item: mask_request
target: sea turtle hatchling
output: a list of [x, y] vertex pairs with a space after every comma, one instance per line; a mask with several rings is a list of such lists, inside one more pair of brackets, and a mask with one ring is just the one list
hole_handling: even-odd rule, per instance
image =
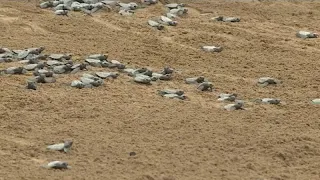
[[263, 77], [259, 78], [257, 83], [258, 85], [263, 87], [269, 85], [273, 85], [278, 84], [279, 80], [269, 77]]
[[188, 13], [188, 9], [186, 8], [177, 8], [175, 9], [170, 9], [169, 13], [172, 14], [179, 16], [181, 16]]
[[222, 93], [218, 95], [218, 101], [235, 101], [236, 97], [237, 99], [237, 94], [231, 93], [233, 94], [228, 94]]
[[320, 98], [316, 99], [313, 99], [311, 102], [314, 104], [320, 104]]
[[72, 56], [71, 54], [51, 54], [47, 57], [49, 57], [49, 59], [54, 60], [60, 60], [58, 61], [66, 60], [70, 60]]
[[179, 8], [184, 7], [187, 5], [183, 3], [178, 3], [180, 4], [176, 3], [169, 3], [171, 4], [167, 4], [164, 6], [170, 9], [175, 9]]
[[213, 84], [210, 82], [203, 82], [199, 84], [197, 88], [198, 90], [203, 91], [213, 91]]
[[172, 74], [174, 71], [175, 70], [169, 67], [164, 67], [162, 71], [160, 73], [165, 75], [166, 74]]
[[26, 88], [28, 89], [37, 90], [36, 82], [31, 81], [27, 81], [27, 85]]
[[40, 3], [39, 7], [40, 5], [40, 8], [44, 9], [48, 8], [53, 7], [53, 5], [52, 1], [48, 1]]
[[72, 167], [70, 166], [69, 166], [67, 162], [61, 161], [54, 161], [50, 162], [46, 165], [41, 166], [41, 167], [51, 169], [49, 168], [56, 169], [69, 169]]
[[125, 9], [121, 9], [118, 13], [123, 16], [130, 16], [134, 15], [135, 12], [132, 10]]
[[176, 98], [177, 99], [185, 100], [187, 97], [184, 95], [170, 94], [164, 94], [160, 96], [172, 99]]
[[171, 18], [169, 19], [173, 19], [177, 18], [177, 15], [176, 15], [172, 13], [166, 13], [166, 17]]
[[180, 96], [184, 94], [184, 91], [183, 90], [173, 89], [163, 89], [165, 90], [160, 90], [157, 92], [161, 95], [170, 94], [175, 94]]
[[55, 15], [68, 16], [68, 12], [70, 11], [66, 10], [57, 10], [53, 13], [57, 14]]
[[211, 18], [212, 21], [216, 21], [229, 22], [240, 22], [241, 19], [238, 17], [228, 17], [219, 16]]
[[262, 103], [269, 104], [275, 104], [276, 105], [280, 104], [281, 100], [280, 99], [270, 98], [261, 98], [263, 99], [258, 99], [257, 101]]
[[167, 25], [172, 26], [176, 26], [178, 24], [177, 21], [173, 21], [173, 20], [165, 16], [160, 16], [160, 22]]
[[141, 4], [142, 3], [149, 5], [158, 3], [158, 0], [141, 0]]
[[118, 1], [117, 6], [120, 6], [120, 9], [123, 10], [134, 10], [138, 8], [138, 4], [133, 2], [127, 3], [123, 3], [119, 2]]
[[148, 24], [152, 27], [155, 27], [159, 30], [163, 30], [164, 28], [164, 26], [157, 22], [152, 20], [148, 20]]
[[199, 76], [199, 77], [186, 78], [185, 81], [186, 84], [196, 84], [201, 83], [205, 81], [205, 78], [203, 76]]
[[201, 46], [201, 49], [207, 52], [221, 52], [223, 49], [223, 47], [219, 46]]
[[54, 8], [55, 12], [57, 10], [70, 10], [72, 9], [64, 4], [60, 4], [55, 7]]
[[103, 79], [107, 78], [111, 78], [116, 79], [119, 75], [119, 73], [115, 72], [96, 72], [95, 74], [99, 77]]
[[78, 80], [75, 80], [71, 82], [71, 87], [75, 87], [76, 88], [81, 89], [85, 87], [85, 85], [82, 81]]
[[107, 60], [108, 56], [107, 54], [91, 54], [93, 55], [89, 55], [88, 58], [89, 59], [96, 59], [101, 61], [106, 60]]
[[73, 144], [73, 141], [69, 140], [65, 140], [67, 141], [64, 141], [64, 143], [60, 143], [47, 146], [47, 149], [52, 150], [61, 151], [68, 152]]
[[317, 38], [320, 36], [316, 33], [304, 31], [299, 31], [296, 33], [296, 37], [305, 39], [308, 38]]
[[234, 104], [229, 104], [224, 106], [224, 109], [228, 111], [232, 111], [236, 110], [243, 109], [244, 102], [240, 100], [236, 100]]
[[151, 78], [149, 76], [141, 74], [137, 74], [134, 78], [134, 82], [135, 82], [143, 84], [151, 84]]

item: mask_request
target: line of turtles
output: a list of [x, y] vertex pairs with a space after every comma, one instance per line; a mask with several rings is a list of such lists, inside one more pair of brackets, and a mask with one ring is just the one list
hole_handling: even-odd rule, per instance
[[[105, 68], [114, 70], [113, 72], [101, 71], [90, 73], [83, 73], [79, 80], [75, 80], [71, 82], [71, 87], [82, 89], [83, 88], [92, 88], [101, 86], [106, 78], [116, 79], [122, 73], [131, 77], [133, 82], [141, 84], [150, 85], [157, 81], [167, 81], [172, 80], [174, 71], [171, 67], [164, 67], [160, 72], [155, 72], [147, 68], [129, 68], [124, 64], [116, 60], [109, 60], [107, 54], [93, 54], [86, 57], [84, 61], [75, 63], [72, 59], [72, 54], [41, 54], [46, 49], [43, 47], [39, 47], [20, 50], [11, 50], [7, 48], [0, 48], [0, 62], [12, 62], [17, 61], [24, 64], [20, 66], [10, 67], [6, 69], [0, 70], [1, 74], [24, 74], [29, 71], [33, 71], [33, 77], [27, 79], [27, 89], [37, 90], [37, 83], [55, 83], [58, 76], [64, 74], [75, 74], [81, 71], [88, 71], [88, 67]], [[190, 77], [185, 79], [185, 84], [196, 85], [196, 90], [203, 91], [213, 91], [213, 83], [209, 81], [203, 75], [198, 77]], [[243, 109], [244, 101], [240, 100], [237, 100], [237, 93], [225, 94], [223, 93], [218, 95], [218, 101], [234, 102], [223, 107], [228, 111], [232, 110]], [[158, 94], [164, 97], [171, 98], [175, 98], [183, 100], [187, 99], [187, 96], [185, 95], [183, 90], [171, 89], [158, 90]], [[282, 82], [278, 80], [270, 77], [262, 77], [256, 82], [260, 86], [276, 85]], [[281, 100], [273, 98], [265, 98], [254, 101], [259, 102], [273, 104], [280, 104]], [[314, 99], [313, 103], [320, 103], [318, 99]]]

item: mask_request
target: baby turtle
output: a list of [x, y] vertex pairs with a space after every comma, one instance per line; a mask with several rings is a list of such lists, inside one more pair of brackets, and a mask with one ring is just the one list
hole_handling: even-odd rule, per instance
[[51, 169], [49, 168], [56, 169], [69, 169], [72, 167], [70, 166], [69, 166], [67, 162], [59, 161], [54, 161], [50, 162], [46, 165], [41, 166], [41, 167]]
[[29, 64], [22, 67], [28, 71], [31, 71], [35, 69], [40, 67], [42, 65], [36, 64]]
[[170, 94], [175, 94], [180, 96], [184, 94], [184, 91], [175, 89], [166, 89], [162, 90], [160, 90], [157, 92], [161, 95]]
[[108, 56], [107, 54], [91, 54], [93, 55], [89, 55], [88, 58], [89, 59], [95, 59], [103, 61], [103, 60], [107, 60]]
[[163, 30], [164, 28], [164, 26], [157, 22], [152, 20], [148, 20], [148, 24], [153, 27], [155, 27], [159, 30]]
[[36, 82], [32, 81], [27, 81], [27, 85], [26, 88], [28, 89], [37, 90]]
[[296, 33], [296, 37], [304, 39], [309, 38], [317, 38], [320, 36], [316, 33], [304, 31], [299, 31]]
[[7, 68], [5, 72], [7, 73], [5, 74], [25, 74], [26, 72], [26, 70], [22, 67], [10, 67], [8, 68]]
[[199, 84], [197, 88], [198, 90], [203, 91], [213, 91], [213, 84], [210, 82], [203, 82]]
[[313, 98], [312, 103], [316, 104], [320, 104], [320, 98], [318, 99], [314, 99]]
[[225, 110], [230, 111], [236, 110], [243, 109], [244, 102], [240, 100], [236, 100], [235, 104], [229, 104], [225, 106], [224, 107]]
[[114, 79], [118, 77], [119, 75], [119, 73], [115, 72], [96, 72], [96, 75], [101, 78], [103, 79], [108, 78], [109, 78], [109, 77]]
[[73, 144], [73, 141], [69, 140], [65, 140], [67, 141], [64, 141], [64, 143], [60, 143], [47, 146], [47, 149], [52, 150], [61, 151], [68, 152]]
[[143, 84], [151, 84], [151, 78], [149, 76], [141, 74], [137, 74], [134, 78], [134, 82], [135, 82]]
[[188, 9], [186, 8], [179, 8], [175, 9], [172, 9], [168, 12], [171, 14], [178, 15], [176, 16], [181, 16], [188, 13]]
[[167, 74], [171, 74], [175, 71], [171, 68], [169, 67], [164, 67], [164, 68], [161, 72], [161, 74], [165, 74], [163, 75]]
[[160, 16], [160, 22], [162, 22], [164, 24], [172, 26], [176, 26], [178, 24], [177, 21], [174, 21], [169, 18], [165, 16]]
[[280, 101], [280, 99], [268, 98], [262, 98], [264, 99], [259, 99], [255, 101], [258, 102], [259, 102], [267, 104], [274, 104], [276, 105], [280, 104], [281, 99]]
[[172, 78], [171, 74], [164, 74], [156, 73], [152, 73], [152, 76], [151, 77], [155, 78], [153, 79], [166, 80], [171, 80]]
[[48, 1], [40, 3], [40, 8], [44, 9], [47, 8], [53, 7], [53, 5], [52, 1]]
[[262, 77], [260, 78], [259, 78], [257, 83], [258, 85], [263, 87], [269, 85], [273, 85], [278, 84], [278, 80], [275, 79], [270, 77]]
[[120, 8], [120, 9], [125, 10], [134, 10], [138, 8], [138, 5], [137, 4], [133, 2], [127, 3], [122, 3], [120, 2], [116, 4], [121, 7]]
[[223, 49], [223, 47], [219, 46], [201, 46], [201, 49], [207, 52], [221, 52]]
[[199, 76], [199, 77], [186, 78], [185, 81], [186, 84], [195, 84], [202, 83], [206, 80], [205, 79], [203, 76]]
[[85, 87], [85, 84], [81, 81], [77, 80], [74, 80], [73, 82], [72, 80], [71, 87], [75, 87], [81, 89]]
[[212, 21], [216, 21], [229, 22], [240, 22], [240, 18], [238, 17], [228, 17], [219, 16], [211, 18]]
[[120, 15], [125, 16], [132, 16], [135, 12], [132, 10], [125, 9], [121, 9], [119, 12]]
[[164, 6], [170, 9], [175, 9], [179, 8], [187, 6], [185, 5], [187, 4], [179, 3], [181, 4], [175, 3], [169, 3], [171, 4], [167, 4]]
[[161, 96], [172, 99], [174, 98], [184, 100], [186, 99], [186, 96], [184, 95], [170, 94], [164, 94]]
[[70, 11], [66, 10], [57, 10], [53, 13], [57, 14], [55, 15], [68, 16], [68, 12]]
[[97, 59], [86, 59], [85, 62], [86, 62], [90, 65], [94, 67], [101, 67], [101, 61]]
[[49, 57], [51, 60], [56, 60], [61, 61], [66, 60], [70, 60], [72, 56], [71, 54], [50, 54]]
[[169, 19], [173, 19], [177, 18], [177, 15], [176, 15], [172, 13], [166, 13], [166, 17], [171, 18]]
[[221, 20], [224, 22], [240, 22], [240, 18], [238, 17], [225, 17]]
[[234, 94], [227, 94], [221, 93], [223, 94], [219, 94], [218, 99], [218, 101], [235, 101], [235, 100], [237, 96], [237, 94], [232, 93]]
[[141, 3], [144, 3], [148, 5], [155, 4], [159, 1], [157, 0], [141, 0]]
[[60, 10], [71, 10], [70, 7], [69, 7], [64, 4], [60, 4], [55, 7], [54, 8], [55, 11]]

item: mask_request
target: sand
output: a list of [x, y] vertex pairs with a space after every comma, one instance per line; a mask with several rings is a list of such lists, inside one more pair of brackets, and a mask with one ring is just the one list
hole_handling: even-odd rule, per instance
[[[166, 10], [159, 4], [138, 10], [133, 17], [122, 17], [115, 12], [102, 11], [90, 17], [79, 13], [71, 12], [69, 17], [55, 16], [52, 11], [38, 8], [35, 1], [9, 0], [0, 0], [0, 46], [15, 49], [46, 46], [44, 53], [72, 53], [74, 60], [84, 61], [85, 56], [95, 53], [107, 53], [110, 59], [115, 59], [133, 67], [147, 67], [159, 72], [165, 65], [175, 69], [173, 81], [162, 81], [149, 86], [132, 83], [127, 75], [121, 74], [116, 80], [106, 80], [103, 86], [92, 89], [74, 89], [69, 86], [72, 80], [78, 79], [83, 72], [68, 76], [62, 76], [53, 84], [41, 84], [37, 91], [25, 90], [26, 80], [32, 74], [5, 76], [0, 76], [0, 179], [70, 179], [169, 180], [241, 179], [250, 180], [307, 180], [320, 178], [320, 116], [319, 105], [314, 105], [309, 101], [320, 97], [319, 89], [320, 75], [320, 44], [318, 39], [297, 39], [294, 34], [299, 30], [319, 31], [320, 2], [240, 2], [207, 0], [191, 1], [180, 1], [189, 4], [189, 15], [178, 20], [179, 24], [175, 27], [168, 27], [163, 32], [150, 28], [146, 23], [149, 18], [158, 16]], [[226, 103], [216, 101], [218, 93], [237, 93], [240, 99], [246, 101], [245, 110], [226, 112], [222, 108]], [[195, 86], [184, 84], [184, 78], [203, 75], [213, 83], [215, 92], [198, 92]], [[189, 99], [185, 101], [163, 98], [156, 93], [163, 88], [175, 88], [184, 90]], [[46, 150], [46, 146], [53, 143], [61, 142], [66, 139], [72, 139], [75, 143], [68, 154]], [[54, 160], [67, 161], [73, 169], [63, 171], [43, 169], [41, 165]], [[264, 75], [276, 78], [284, 82], [276, 86], [262, 88], [255, 85], [256, 80]], [[252, 100], [265, 97], [279, 98], [284, 102], [280, 106], [256, 104]], [[211, 18], [219, 15], [241, 17], [241, 22], [237, 23], [209, 22]], [[225, 49], [220, 53], [206, 53], [199, 48], [203, 45], [221, 45]], [[1, 69], [12, 66], [18, 63], [1, 63]], [[136, 156], [129, 156], [130, 152], [135, 152]]]

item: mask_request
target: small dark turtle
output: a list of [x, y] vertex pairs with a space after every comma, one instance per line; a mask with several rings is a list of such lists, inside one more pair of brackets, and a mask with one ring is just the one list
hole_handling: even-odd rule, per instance
[[161, 73], [161, 74], [165, 74], [163, 75], [167, 74], [171, 74], [175, 71], [171, 68], [167, 67], [165, 67]]
[[28, 89], [37, 90], [36, 82], [32, 81], [27, 81], [27, 85], [26, 88]]

